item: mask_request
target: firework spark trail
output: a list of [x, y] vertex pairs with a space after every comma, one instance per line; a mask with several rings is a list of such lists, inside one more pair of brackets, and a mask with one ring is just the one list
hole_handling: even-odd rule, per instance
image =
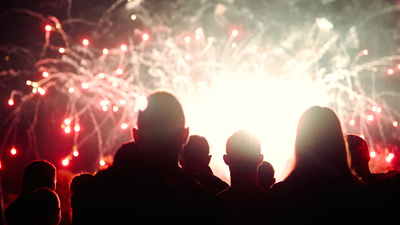
[[[393, 107], [384, 101], [383, 96], [400, 97], [400, 93], [388, 91], [370, 93], [367, 89], [371, 89], [364, 76], [365, 72], [376, 73], [380, 67], [388, 66], [392, 67], [400, 59], [399, 55], [387, 56], [360, 64], [362, 57], [368, 58], [366, 50], [361, 50], [352, 60], [346, 48], [346, 39], [332, 29], [333, 25], [326, 19], [317, 18], [314, 24], [299, 28], [280, 41], [281, 45], [273, 45], [264, 41], [266, 30], [260, 30], [255, 33], [240, 33], [236, 30], [218, 37], [206, 36], [200, 24], [196, 30], [185, 31], [173, 36], [171, 27], [164, 25], [162, 16], [153, 17], [143, 5], [135, 6], [135, 19], [142, 21], [150, 32], [136, 28], [123, 46], [103, 50], [92, 47], [90, 42], [79, 44], [73, 43], [67, 33], [63, 30], [63, 26], [73, 23], [84, 23], [93, 27], [102, 28], [107, 19], [124, 1], [119, 1], [114, 3], [103, 15], [98, 23], [71, 17], [70, 10], [68, 20], [61, 22], [55, 17], [45, 18], [41, 15], [27, 10], [20, 11], [40, 18], [52, 27], [46, 33], [41, 55], [45, 56], [48, 51], [59, 52], [58, 56], [36, 60], [26, 48], [0, 48], [10, 54], [25, 54], [34, 64], [40, 73], [47, 72], [48, 76], [30, 82], [32, 93], [25, 94], [18, 90], [11, 91], [10, 100], [21, 95], [21, 100], [9, 118], [19, 118], [27, 102], [37, 101], [34, 97], [41, 94], [44, 102], [46, 90], [55, 90], [69, 99], [66, 105], [65, 118], [60, 120], [69, 119], [71, 124], [62, 124], [66, 133], [74, 132], [74, 147], [66, 158], [71, 159], [73, 153], [93, 137], [97, 139], [99, 153], [101, 157], [111, 153], [116, 148], [118, 135], [125, 129], [135, 125], [136, 113], [141, 107], [143, 98], [156, 88], [171, 89], [181, 101], [187, 113], [192, 132], [207, 136], [214, 151], [223, 155], [223, 143], [230, 134], [243, 127], [255, 130], [271, 149], [283, 147], [278, 144], [284, 140], [271, 141], [270, 135], [274, 135], [273, 129], [294, 134], [297, 119], [304, 110], [313, 104], [325, 105], [334, 108], [347, 131], [349, 121], [357, 121], [358, 133], [364, 135], [369, 142], [370, 146], [374, 146], [375, 137], [370, 129], [371, 118], [377, 125], [379, 135], [385, 144], [386, 137], [382, 124], [393, 123], [399, 119], [400, 113]], [[30, 129], [31, 144], [36, 145], [35, 128], [39, 104], [38, 100]], [[81, 131], [80, 122], [84, 115], [89, 115], [94, 130]], [[13, 119], [1, 147], [3, 152], [11, 131], [17, 128], [18, 119]], [[50, 41], [50, 36], [59, 33], [65, 46], [54, 46]], [[249, 112], [256, 116], [246, 123], [240, 120]], [[5, 75], [19, 76], [19, 71], [10, 70], [1, 72]], [[199, 9], [195, 17], [203, 15], [202, 10], [213, 5], [208, 5]], [[372, 107], [379, 107], [379, 112], [374, 111], [375, 118], [370, 116]], [[275, 167], [282, 167], [288, 159], [282, 159]], [[291, 154], [293, 150], [286, 150], [286, 155], [276, 156], [286, 158]], [[277, 108], [283, 111], [294, 111], [283, 116]], [[279, 127], [279, 123], [272, 120], [283, 121], [280, 126], [286, 126], [286, 131]], [[286, 148], [292, 148], [293, 140], [288, 141]], [[203, 106], [216, 113], [205, 113]], [[114, 128], [106, 128], [106, 124], [111, 121]], [[352, 36], [351, 29], [345, 36]], [[330, 61], [323, 58], [330, 54]], [[374, 82], [371, 88], [375, 90]], [[10, 121], [6, 120], [3, 125]]]

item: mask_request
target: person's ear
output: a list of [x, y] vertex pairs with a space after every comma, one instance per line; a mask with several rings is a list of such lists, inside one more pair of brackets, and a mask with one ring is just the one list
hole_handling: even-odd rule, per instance
[[260, 154], [260, 158], [258, 164], [259, 165], [261, 165], [263, 162], [264, 157], [263, 154]]
[[188, 142], [189, 136], [189, 128], [187, 128], [189, 127], [185, 128], [183, 134], [182, 145], [184, 145]]
[[229, 166], [229, 162], [228, 157], [225, 153], [223, 156], [223, 161], [224, 159], [225, 164]]
[[132, 127], [132, 135], [135, 142], [137, 142], [138, 138], [139, 140], [138, 135], [138, 130], [135, 126], [133, 129]]
[[207, 158], [207, 164], [209, 164], [211, 159], [212, 155], [208, 155]]

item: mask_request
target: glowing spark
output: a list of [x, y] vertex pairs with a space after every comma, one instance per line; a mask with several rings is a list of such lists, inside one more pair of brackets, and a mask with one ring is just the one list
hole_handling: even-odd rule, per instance
[[137, 19], [136, 15], [132, 14], [134, 15], [131, 15], [131, 20], [136, 20]]
[[60, 54], [61, 53], [65, 53], [65, 48], [61, 47], [59, 49]]
[[10, 152], [11, 152], [12, 155], [16, 155], [17, 151], [14, 147], [13, 147]]
[[79, 156], [79, 152], [76, 150], [73, 151], [73, 156], [75, 157]]
[[27, 85], [32, 85], [32, 81], [28, 80], [26, 82]]
[[71, 124], [71, 120], [67, 118], [67, 119], [64, 120], [64, 123], [67, 125]]
[[45, 77], [45, 78], [49, 76], [49, 73], [45, 71], [45, 72], [42, 73], [42, 76]]
[[232, 45], [232, 48], [236, 48], [237, 46], [237, 44], [236, 43], [232, 43], [231, 47]]
[[38, 87], [38, 83], [36, 82], [32, 82], [32, 87], [37, 88]]
[[81, 131], [80, 130], [80, 126], [79, 125], [75, 125], [74, 130], [77, 132]]
[[394, 127], [397, 127], [398, 126], [398, 122], [396, 121], [394, 121], [393, 124]]
[[123, 74], [123, 70], [119, 68], [119, 69], [116, 70], [116, 72], [118, 75], [122, 75]]
[[102, 54], [106, 54], [105, 55], [109, 53], [109, 50], [106, 48], [104, 48], [102, 52], [104, 53]]
[[400, 64], [398, 64], [397, 67], [400, 71]]
[[32, 93], [37, 93], [37, 88], [33, 88], [32, 91]]
[[52, 29], [53, 28], [49, 25], [46, 25], [45, 28], [46, 31], [51, 31]]
[[13, 99], [9, 99], [8, 102], [8, 103], [10, 106], [14, 105], [14, 100]]
[[381, 113], [382, 112], [382, 108], [380, 107], [379, 107], [376, 109], [377, 113]]
[[184, 40], [186, 43], [190, 43], [191, 39], [189, 36], [186, 36], [184, 39]]
[[386, 157], [386, 160], [389, 164], [391, 162], [392, 158], [391, 159], [388, 155], [388, 157]]
[[196, 34], [195, 37], [196, 40], [200, 40], [201, 38], [202, 37], [198, 34]]
[[107, 100], [101, 100], [100, 103], [100, 105], [104, 107], [105, 106], [109, 103], [108, 102]]
[[147, 107], [148, 101], [147, 103], [147, 98], [143, 96], [142, 96], [138, 98], [136, 104], [136, 108], [142, 111], [146, 109]]
[[149, 35], [145, 33], [145, 34], [142, 35], [142, 39], [145, 41], [147, 41], [149, 39]]
[[113, 106], [113, 111], [116, 112], [120, 109], [116, 106]]
[[371, 151], [370, 153], [370, 157], [373, 158], [376, 156], [376, 152], [375, 151]]
[[375, 106], [373, 106], [372, 109], [373, 112], [376, 112], [377, 111], [377, 107]]
[[89, 84], [87, 83], [82, 83], [81, 86], [83, 89], [88, 89], [89, 88]]
[[69, 93], [72, 93], [76, 90], [72, 87], [71, 87], [68, 89]]
[[367, 54], [368, 56], [368, 52], [369, 53], [367, 49], [366, 49], [362, 51], [362, 54], [366, 56]]
[[103, 165], [104, 167], [105, 163], [104, 159], [101, 159], [99, 163], [102, 167]]
[[60, 29], [61, 28], [61, 24], [56, 24], [56, 29]]
[[88, 46], [89, 44], [89, 40], [88, 39], [84, 39], [82, 42], [82, 43], [84, 46]]
[[123, 44], [124, 45], [121, 45], [120, 49], [125, 52], [126, 50], [127, 52], [127, 46]]
[[103, 106], [102, 109], [104, 111], [108, 111], [108, 107], [107, 106]]
[[68, 159], [64, 159], [62, 162], [63, 165], [66, 166], [69, 164], [69, 160]]
[[121, 129], [125, 130], [126, 129], [128, 128], [128, 124], [127, 123], [123, 123], [122, 125], [121, 123]]
[[234, 38], [235, 37], [238, 35], [238, 31], [237, 30], [233, 30], [231, 34]]
[[394, 74], [394, 70], [392, 69], [390, 69], [386, 72], [390, 75], [393, 75]]
[[104, 79], [105, 77], [106, 76], [102, 73], [100, 73], [99, 76], [100, 79]]
[[123, 99], [122, 99], [119, 101], [122, 106], [126, 104], [126, 101]]
[[394, 158], [394, 154], [393, 153], [389, 153], [388, 157], [392, 159]]
[[44, 95], [45, 94], [45, 90], [39, 87], [38, 90], [40, 94], [40, 95]]
[[114, 81], [113, 83], [112, 81], [112, 86], [114, 87], [118, 87], [118, 82]]
[[374, 116], [372, 115], [368, 115], [367, 118], [369, 121], [373, 121], [374, 120]]
[[355, 120], [350, 120], [349, 124], [350, 126], [354, 126], [355, 124]]
[[64, 132], [68, 134], [69, 133], [71, 132], [71, 128], [68, 126], [66, 126], [64, 130]]

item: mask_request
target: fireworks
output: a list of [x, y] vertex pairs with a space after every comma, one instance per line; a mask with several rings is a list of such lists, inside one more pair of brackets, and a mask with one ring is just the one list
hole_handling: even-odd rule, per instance
[[[332, 22], [325, 18], [315, 18], [314, 23], [304, 23], [286, 27], [285, 35], [274, 38], [268, 28], [274, 24], [267, 20], [254, 18], [250, 10], [247, 27], [229, 22], [229, 16], [236, 12], [233, 4], [228, 6], [218, 4], [211, 15], [203, 13], [207, 4], [191, 14], [176, 13], [182, 16], [176, 26], [167, 20], [169, 11], [159, 12], [160, 16], [152, 16], [145, 3], [133, 6], [130, 2], [117, 1], [107, 12], [119, 13], [114, 6], [125, 3], [125, 21], [141, 25], [134, 26], [125, 41], [114, 46], [104, 46], [88, 37], [74, 44], [61, 23], [54, 17], [49, 17], [45, 30], [45, 43], [42, 50], [43, 57], [34, 63], [41, 75], [24, 82], [31, 87], [32, 93], [24, 93], [18, 90], [11, 92], [9, 105], [15, 109], [12, 115], [17, 118], [23, 109], [39, 98], [46, 102], [46, 94], [50, 90], [68, 98], [65, 109], [66, 117], [58, 119], [66, 134], [74, 135], [73, 148], [61, 164], [67, 166], [71, 160], [79, 155], [78, 151], [89, 139], [97, 139], [101, 167], [107, 164], [103, 157], [111, 154], [120, 144], [116, 138], [135, 124], [137, 111], [146, 107], [145, 97], [156, 88], [171, 89], [183, 104], [191, 132], [200, 134], [209, 140], [213, 157], [212, 166], [220, 171], [228, 171], [222, 160], [226, 138], [239, 129], [247, 129], [258, 135], [263, 142], [263, 154], [276, 168], [277, 176], [284, 176], [293, 154], [293, 144], [298, 118], [304, 110], [313, 105], [329, 106], [335, 110], [344, 125], [345, 131], [364, 135], [372, 148], [376, 146], [373, 141], [379, 140], [385, 146], [388, 134], [383, 128], [388, 125], [397, 128], [400, 115], [398, 109], [392, 105], [400, 95], [394, 91], [378, 89], [375, 81], [383, 74], [394, 76], [400, 68], [396, 62], [400, 61], [400, 56], [392, 55], [372, 59], [370, 50], [358, 47], [359, 40], [353, 27], [344, 31], [335, 30]], [[199, 16], [213, 18], [215, 23], [224, 28], [216, 32], [204, 26]], [[79, 120], [84, 117], [89, 119], [90, 127], [84, 127]], [[51, 43], [53, 37], [60, 37], [64, 42]], [[16, 128], [18, 120], [13, 120], [10, 130]], [[105, 127], [106, 121], [111, 121], [113, 128]], [[8, 141], [8, 134], [4, 141]]]

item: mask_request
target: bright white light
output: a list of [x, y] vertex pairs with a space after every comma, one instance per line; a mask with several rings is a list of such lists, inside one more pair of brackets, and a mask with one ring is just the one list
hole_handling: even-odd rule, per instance
[[394, 121], [393, 124], [394, 127], [397, 127], [398, 126], [398, 122], [396, 121]]
[[65, 48], [60, 47], [59, 50], [60, 53], [65, 53]]
[[126, 103], [127, 102], [123, 99], [122, 99], [119, 101], [121, 105], [125, 105]]
[[119, 69], [116, 70], [116, 72], [118, 75], [122, 75], [123, 74], [123, 70], [119, 68]]
[[102, 109], [103, 111], [107, 111], [108, 109], [108, 107], [107, 106], [103, 106]]
[[297, 82], [263, 77], [245, 78], [231, 78], [227, 75], [213, 78], [212, 82], [203, 96], [201, 102], [188, 103], [184, 105], [187, 118], [187, 124], [193, 134], [200, 134], [207, 138], [210, 144], [213, 157], [210, 165], [220, 177], [229, 180], [229, 169], [223, 161], [222, 157], [225, 152], [225, 143], [229, 136], [239, 129], [245, 129], [257, 135], [262, 142], [262, 152], [266, 160], [274, 165], [277, 180], [282, 180], [292, 168], [294, 150], [293, 150], [297, 124], [300, 116], [305, 110], [314, 105], [325, 105], [329, 99], [324, 91], [324, 87], [313, 86], [309, 81]]
[[64, 132], [68, 134], [69, 133], [71, 132], [71, 128], [68, 126], [66, 126], [64, 130]]
[[349, 125], [352, 126], [356, 125], [355, 124], [355, 119], [354, 121], [353, 119], [349, 121]]
[[191, 39], [189, 36], [186, 36], [184, 39], [184, 40], [186, 43], [190, 43]]
[[75, 125], [74, 130], [77, 132], [81, 131], [80, 130], [80, 126], [79, 125]]
[[142, 39], [145, 41], [147, 41], [149, 39], [149, 35], [145, 33], [145, 34], [142, 35]]
[[366, 49], [362, 51], [363, 56], [364, 55], [368, 55], [368, 53], [369, 53], [367, 49]]
[[376, 113], [381, 113], [382, 112], [382, 108], [380, 107], [378, 107], [376, 111], [378, 112]]
[[128, 128], [128, 124], [127, 123], [123, 123], [122, 125], [121, 123], [121, 129], [125, 130], [126, 129]]
[[67, 118], [67, 119], [64, 120], [64, 123], [67, 125], [71, 124], [71, 120]]
[[10, 106], [14, 105], [14, 100], [13, 99], [9, 99], [8, 103]]
[[388, 157], [392, 159], [394, 158], [394, 154], [393, 153], [389, 153]]
[[231, 47], [232, 45], [232, 48], [236, 48], [237, 46], [237, 44], [236, 43], [232, 43]]
[[116, 112], [120, 109], [116, 106], [113, 106], [113, 111]]
[[391, 159], [388, 155], [388, 157], [386, 157], [386, 160], [389, 164], [391, 162], [392, 158]]
[[50, 25], [46, 25], [45, 28], [46, 31], [51, 31], [52, 27]]
[[72, 87], [71, 87], [68, 89], [69, 93], [73, 93], [75, 89]]
[[89, 88], [89, 84], [87, 83], [82, 83], [82, 85], [81, 85], [83, 89], [88, 89]]
[[100, 73], [99, 76], [100, 79], [104, 79], [105, 77], [104, 73]]
[[376, 152], [375, 151], [371, 151], [370, 153], [370, 157], [373, 158], [376, 156]]
[[110, 51], [106, 48], [103, 49], [103, 54], [108, 54], [109, 52]]
[[104, 159], [101, 159], [99, 163], [102, 167], [103, 165], [104, 167], [105, 163]]
[[73, 156], [75, 157], [79, 156], [79, 152], [76, 150], [73, 151]]
[[122, 46], [120, 47], [122, 51], [125, 51], [123, 52], [127, 51], [127, 46], [123, 44], [124, 45], [120, 45]]
[[390, 75], [393, 75], [394, 74], [394, 70], [392, 69], [390, 69], [386, 72]]
[[368, 115], [367, 118], [369, 121], [373, 121], [374, 120], [374, 116], [372, 115]]
[[237, 30], [233, 30], [231, 34], [234, 38], [235, 37], [238, 35], [238, 31]]
[[68, 159], [64, 159], [62, 162], [63, 165], [66, 166], [69, 164], [69, 160]]
[[47, 77], [49, 76], [49, 73], [45, 71], [42, 73], [42, 76], [46, 78]]
[[131, 20], [136, 20], [137, 19], [136, 15], [132, 14], [134, 15], [131, 15]]
[[202, 37], [198, 34], [196, 34], [195, 37], [196, 40], [200, 40], [201, 38]]
[[136, 108], [143, 111], [144, 110], [147, 108], [147, 103], [148, 105], [147, 98], [143, 96], [141, 96], [137, 98], [136, 103]]
[[12, 155], [16, 155], [17, 152], [15, 148], [12, 148], [10, 152], [11, 152]]
[[82, 42], [82, 43], [84, 46], [88, 46], [89, 44], [89, 40], [88, 39], [84, 39]]

